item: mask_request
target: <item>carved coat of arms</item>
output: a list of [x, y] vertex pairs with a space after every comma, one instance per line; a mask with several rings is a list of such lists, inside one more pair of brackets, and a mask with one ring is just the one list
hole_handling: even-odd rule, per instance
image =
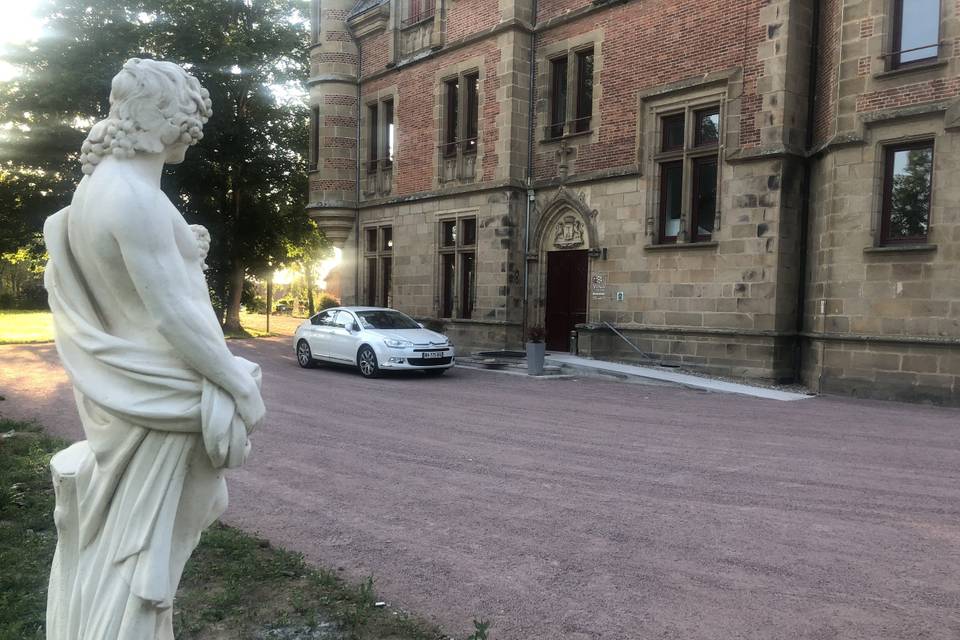
[[554, 246], [558, 248], [569, 248], [578, 247], [584, 244], [584, 224], [574, 216], [568, 215], [558, 221], [555, 228], [554, 241]]

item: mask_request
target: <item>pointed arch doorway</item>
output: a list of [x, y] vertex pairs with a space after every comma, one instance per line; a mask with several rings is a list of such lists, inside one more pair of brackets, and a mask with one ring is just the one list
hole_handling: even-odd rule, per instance
[[570, 334], [577, 325], [587, 321], [589, 312], [589, 296], [590, 256], [598, 252], [597, 211], [587, 207], [584, 194], [576, 194], [561, 185], [538, 217], [533, 238], [536, 249], [534, 273], [537, 295], [532, 301], [531, 312], [534, 324], [542, 324], [545, 331], [547, 349], [554, 351], [568, 351]]
[[587, 322], [588, 250], [561, 250], [547, 252], [547, 280], [545, 304], [545, 320], [546, 346], [548, 350], [565, 351], [569, 348], [569, 333], [574, 330], [577, 324]]

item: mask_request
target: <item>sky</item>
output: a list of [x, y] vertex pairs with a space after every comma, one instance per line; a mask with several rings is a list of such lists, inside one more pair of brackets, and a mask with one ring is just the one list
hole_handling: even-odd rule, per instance
[[6, 44], [25, 41], [37, 37], [40, 31], [41, 23], [33, 14], [40, 0], [0, 0], [0, 80], [8, 80], [16, 74], [16, 70], [11, 66], [2, 60], [2, 50]]

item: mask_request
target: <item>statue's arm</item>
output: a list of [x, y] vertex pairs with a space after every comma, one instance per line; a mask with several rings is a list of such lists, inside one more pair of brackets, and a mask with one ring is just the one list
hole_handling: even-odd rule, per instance
[[256, 382], [247, 372], [243, 371], [226, 346], [221, 333], [213, 331], [198, 303], [183, 293], [189, 286], [187, 267], [176, 243], [173, 224], [161, 205], [162, 195], [145, 202], [143, 198], [123, 198], [126, 202], [115, 202], [105, 208], [112, 232], [118, 244], [128, 273], [157, 330], [189, 366], [234, 397], [241, 417], [251, 430], [262, 420], [265, 409]]

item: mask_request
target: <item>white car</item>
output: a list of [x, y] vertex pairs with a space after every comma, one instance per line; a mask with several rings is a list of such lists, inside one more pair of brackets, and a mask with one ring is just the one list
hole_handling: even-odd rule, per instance
[[410, 317], [394, 309], [375, 307], [336, 307], [319, 312], [299, 326], [294, 335], [295, 354], [299, 365], [304, 368], [311, 368], [320, 360], [357, 366], [364, 377], [371, 378], [386, 370], [421, 370], [433, 375], [440, 375], [453, 366], [455, 358], [454, 348], [446, 336], [426, 329]]

